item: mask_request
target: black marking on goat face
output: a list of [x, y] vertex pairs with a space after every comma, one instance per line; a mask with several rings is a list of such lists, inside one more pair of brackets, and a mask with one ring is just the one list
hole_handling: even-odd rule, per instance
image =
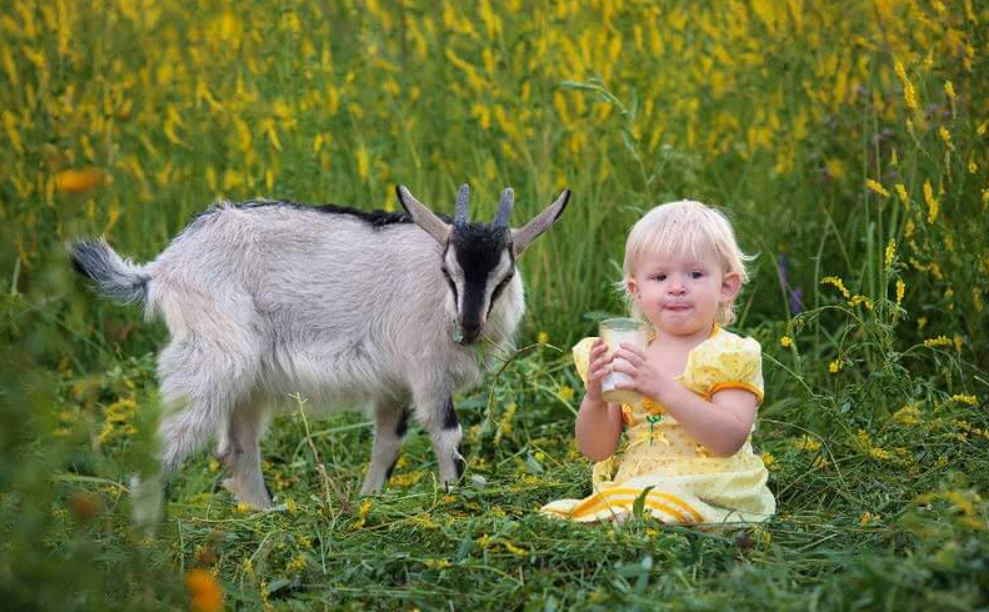
[[448, 397], [444, 405], [444, 410], [442, 428], [446, 430], [456, 429], [459, 425], [458, 418], [453, 405], [452, 397]]
[[[514, 259], [510, 259], [510, 264], [506, 269], [498, 270], [505, 253], [511, 258], [510, 235], [508, 228], [479, 224], [454, 225], [448, 249], [452, 247], [457, 264], [462, 272], [462, 300], [458, 301], [458, 313], [464, 344], [473, 343], [480, 335], [488, 314], [514, 272]], [[454, 287], [455, 299], [457, 293]]]

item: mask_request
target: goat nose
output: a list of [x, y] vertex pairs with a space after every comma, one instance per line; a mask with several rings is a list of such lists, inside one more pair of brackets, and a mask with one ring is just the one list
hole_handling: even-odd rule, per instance
[[470, 343], [477, 339], [480, 333], [481, 327], [481, 323], [476, 321], [464, 321], [462, 325], [463, 336], [465, 343]]

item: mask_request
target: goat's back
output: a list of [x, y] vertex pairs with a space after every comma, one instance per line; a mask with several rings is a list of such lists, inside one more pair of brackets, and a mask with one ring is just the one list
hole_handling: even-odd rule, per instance
[[438, 372], [452, 372], [459, 381], [468, 382], [479, 374], [471, 354], [450, 341], [450, 316], [445, 309], [448, 290], [439, 270], [441, 247], [416, 225], [393, 216], [376, 223], [364, 216], [289, 205], [270, 204], [246, 206], [220, 205], [201, 215], [147, 268], [151, 275], [149, 307], [162, 312], [173, 336], [187, 334], [205, 338], [234, 355], [256, 354], [267, 387], [276, 392], [300, 390], [319, 395], [329, 390], [335, 399], [404, 393], [417, 376], [425, 383]]

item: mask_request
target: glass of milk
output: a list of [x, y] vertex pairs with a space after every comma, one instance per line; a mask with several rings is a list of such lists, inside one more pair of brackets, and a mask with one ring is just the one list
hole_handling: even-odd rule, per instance
[[[610, 318], [599, 322], [599, 335], [608, 347], [608, 354], [613, 355], [620, 347], [622, 343], [634, 346], [641, 350], [645, 349], [647, 342], [647, 336], [645, 324], [641, 320], [629, 318]], [[630, 404], [640, 400], [640, 395], [633, 391], [625, 389], [615, 389], [617, 385], [631, 383], [630, 376], [620, 372], [611, 372], [602, 380], [602, 397], [609, 402], [623, 404]]]

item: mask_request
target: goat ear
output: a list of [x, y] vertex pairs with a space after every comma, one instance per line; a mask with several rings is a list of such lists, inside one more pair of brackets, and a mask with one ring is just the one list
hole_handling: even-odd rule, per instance
[[513, 253], [516, 258], [524, 251], [533, 240], [544, 232], [557, 221], [569, 201], [571, 193], [570, 189], [565, 189], [558, 198], [549, 206], [521, 228], [512, 230]]
[[396, 191], [399, 202], [412, 218], [413, 222], [431, 236], [442, 245], [446, 245], [451, 231], [451, 226], [445, 222], [414, 197], [404, 185], [398, 185]]

